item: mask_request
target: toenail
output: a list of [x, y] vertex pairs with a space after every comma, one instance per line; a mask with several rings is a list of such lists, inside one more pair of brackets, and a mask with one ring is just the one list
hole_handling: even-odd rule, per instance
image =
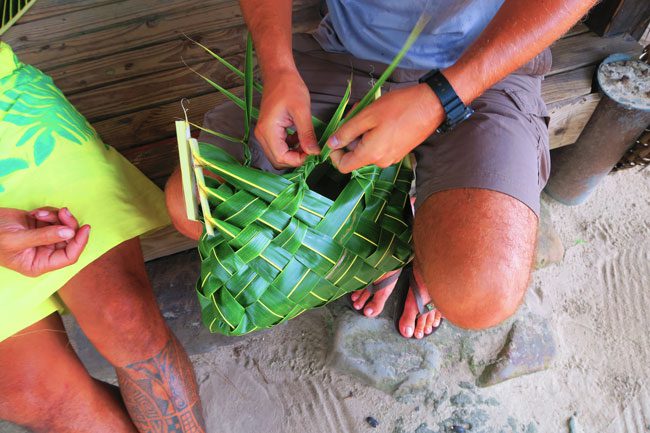
[[375, 311], [371, 308], [366, 308], [365, 312], [366, 312], [367, 315], [372, 315], [374, 312]]
[[408, 337], [412, 336], [413, 331], [412, 327], [406, 327], [405, 329], [405, 333]]
[[354, 308], [358, 310], [361, 308], [361, 305], [357, 304], [354, 304]]
[[423, 337], [423, 333], [420, 331], [419, 330], [416, 334], [416, 338], [418, 338], [418, 339]]
[[430, 334], [432, 332], [432, 328], [427, 328], [425, 331], [426, 334]]

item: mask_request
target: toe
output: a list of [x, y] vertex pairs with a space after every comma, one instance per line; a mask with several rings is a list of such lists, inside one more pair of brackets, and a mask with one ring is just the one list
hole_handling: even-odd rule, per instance
[[369, 291], [364, 289], [356, 301], [353, 302], [353, 305], [356, 310], [358, 310], [362, 309], [368, 300], [370, 298], [371, 294]]
[[427, 313], [420, 316], [416, 319], [416, 323], [414, 335], [416, 339], [420, 339], [424, 337], [425, 328], [427, 320], [427, 317], [431, 315], [431, 311]]
[[364, 314], [369, 317], [375, 317], [383, 311], [385, 304], [391, 293], [394, 287], [388, 287], [384, 289], [377, 291], [374, 295], [372, 299], [366, 306], [364, 310]]
[[425, 334], [428, 335], [432, 333], [433, 331], [436, 315], [434, 312], [432, 312], [426, 315], [426, 323], [424, 329]]
[[404, 307], [404, 311], [400, 319], [399, 326], [400, 324], [400, 332], [403, 336], [407, 338], [411, 338], [414, 334], [418, 312], [417, 306], [413, 294], [409, 289]]
[[442, 320], [442, 316], [440, 312], [437, 309], [435, 312], [435, 318], [433, 323], [433, 327], [436, 328], [439, 326], [440, 326]]
[[356, 302], [364, 291], [365, 291], [365, 289], [361, 289], [359, 290], [353, 291], [351, 295], [351, 300], [354, 302]]

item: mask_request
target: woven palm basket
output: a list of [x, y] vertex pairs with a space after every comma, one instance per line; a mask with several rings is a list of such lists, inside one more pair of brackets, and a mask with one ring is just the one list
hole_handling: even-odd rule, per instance
[[[343, 117], [350, 95], [350, 83], [336, 112], [327, 124], [314, 118], [314, 124], [322, 151], [320, 155], [310, 156], [302, 167], [282, 175], [265, 172], [249, 166], [249, 158], [242, 164], [218, 147], [190, 139], [188, 122], [177, 122], [184, 186], [195, 184], [205, 230], [199, 242], [201, 273], [197, 286], [204, 324], [213, 332], [229, 335], [240, 335], [279, 324], [309, 310], [326, 304], [349, 292], [366, 287], [387, 272], [404, 267], [412, 258], [409, 195], [413, 174], [409, 158], [385, 169], [370, 165], [357, 170], [346, 179], [332, 166], [326, 141], [339, 126], [371, 102], [422, 29], [424, 22], [419, 22], [403, 48], [388, 69], [356, 107]], [[245, 99], [241, 99], [204, 77], [212, 85], [242, 108], [245, 113], [245, 137], [241, 139], [210, 131], [221, 138], [247, 145], [251, 128], [251, 119], [257, 117], [257, 110], [251, 106], [253, 90], [263, 90], [252, 78], [252, 41], [248, 39], [245, 72], [238, 71], [224, 60], [208, 50], [216, 58], [245, 80]], [[188, 216], [192, 216], [192, 203], [188, 203]], [[208, 171], [214, 176], [203, 176]]]

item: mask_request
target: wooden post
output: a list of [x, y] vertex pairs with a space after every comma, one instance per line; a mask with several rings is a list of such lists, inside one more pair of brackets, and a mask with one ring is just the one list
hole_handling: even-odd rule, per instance
[[650, 104], [647, 99], [635, 98], [636, 94], [613, 93], [613, 86], [604, 80], [602, 72], [604, 64], [621, 60], [620, 54], [607, 57], [599, 69], [598, 80], [604, 94], [594, 113], [575, 144], [551, 151], [551, 175], [545, 190], [551, 197], [567, 205], [576, 205], [585, 201], [603, 177], [607, 175], [639, 135], [650, 123]]
[[641, 38], [650, 21], [650, 1], [646, 0], [603, 0], [594, 7], [588, 14], [585, 24], [593, 31], [601, 36], [611, 36], [626, 33], [631, 34], [637, 41]]

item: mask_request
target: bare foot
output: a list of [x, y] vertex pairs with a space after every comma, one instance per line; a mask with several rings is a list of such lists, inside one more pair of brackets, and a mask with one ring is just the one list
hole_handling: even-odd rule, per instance
[[[404, 310], [399, 322], [400, 334], [406, 338], [414, 337], [420, 339], [427, 335], [432, 333], [440, 324], [442, 316], [438, 310], [432, 310], [420, 315], [418, 309], [415, 297], [411, 288], [408, 292], [405, 305]], [[395, 288], [396, 282], [395, 282], [375, 292], [374, 295], [367, 289], [362, 289], [351, 293], [351, 297], [354, 308], [358, 310], [363, 310], [363, 314], [368, 317], [375, 317], [383, 311], [387, 300]], [[431, 299], [426, 289], [418, 272], [415, 270], [414, 275], [420, 289], [420, 294], [424, 304], [430, 303]], [[385, 275], [374, 283], [376, 284], [400, 271], [394, 271]]]

